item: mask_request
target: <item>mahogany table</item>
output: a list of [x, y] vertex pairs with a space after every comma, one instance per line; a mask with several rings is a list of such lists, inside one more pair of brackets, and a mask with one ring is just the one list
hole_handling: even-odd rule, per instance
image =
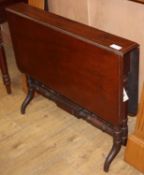
[[21, 112], [25, 113], [26, 107], [33, 98], [36, 91], [52, 100], [60, 107], [77, 117], [82, 118], [95, 126], [108, 133], [113, 136], [113, 143], [112, 148], [107, 157], [104, 164], [104, 170], [108, 171], [111, 163], [120, 150], [122, 145], [126, 145], [127, 141], [128, 131], [127, 119], [128, 114], [134, 115], [137, 113], [138, 99], [138, 79], [139, 57], [139, 45], [134, 42], [82, 24], [76, 22], [42, 10], [21, 3], [8, 8], [7, 9], [8, 19], [15, 55], [17, 65], [20, 71], [26, 75], [28, 79], [28, 94], [22, 105]]
[[[0, 67], [2, 74], [4, 84], [6, 88], [8, 94], [12, 93], [11, 92], [10, 77], [9, 75], [7, 63], [4, 49], [2, 37], [1, 32], [1, 26], [0, 29]], [[4, 23], [6, 21], [6, 17], [5, 8], [6, 7], [12, 4], [19, 2], [27, 2], [27, 0], [0, 0], [0, 24]]]

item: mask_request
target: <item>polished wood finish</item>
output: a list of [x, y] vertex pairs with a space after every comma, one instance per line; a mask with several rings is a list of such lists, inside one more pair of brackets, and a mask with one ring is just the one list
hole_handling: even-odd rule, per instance
[[[9, 95], [11, 92], [11, 88], [10, 77], [9, 75], [7, 63], [4, 49], [3, 44], [3, 42], [1, 34], [2, 33], [1, 30], [1, 26], [0, 29], [0, 68], [2, 73], [4, 85], [5, 85], [7, 92]], [[8, 6], [18, 2], [27, 2], [27, 0], [0, 0], [0, 24], [1, 24], [6, 21], [6, 15], [5, 8]]]
[[[30, 5], [44, 10], [45, 8], [45, 10], [49, 7], [47, 5], [48, 1], [47, 0], [44, 2], [44, 0], [28, 0], [28, 4]], [[28, 90], [27, 85], [26, 78], [24, 74], [22, 74], [22, 88], [25, 93], [27, 93]], [[47, 3], [45, 2], [47, 1]]]
[[[25, 73], [28, 79], [29, 91], [27, 96], [22, 106], [21, 112], [24, 113], [28, 104], [32, 99], [35, 91], [39, 92], [57, 103], [57, 105], [63, 108], [72, 114], [80, 118], [83, 118], [94, 125], [113, 136], [113, 145], [111, 150], [106, 159], [103, 170], [108, 171], [110, 164], [119, 151], [122, 145], [125, 145], [127, 141], [127, 134], [128, 130], [127, 123], [127, 113], [135, 114], [137, 110], [138, 70], [138, 62], [139, 52], [138, 45], [134, 42], [121, 38], [99, 30], [61, 17], [24, 4], [19, 4], [7, 9], [8, 18], [17, 64], [21, 72]], [[129, 102], [123, 100], [123, 95], [124, 87], [129, 95]], [[122, 47], [119, 51], [110, 47], [113, 43]], [[134, 86], [134, 88], [131, 88], [130, 84]], [[134, 68], [134, 63], [137, 63]]]
[[142, 93], [140, 106], [138, 116], [137, 115], [137, 120], [135, 130], [133, 135], [132, 135], [128, 138], [128, 142], [127, 147], [125, 153], [125, 160], [130, 164], [139, 170], [144, 173], [144, 141], [144, 85], [143, 87], [143, 91]]

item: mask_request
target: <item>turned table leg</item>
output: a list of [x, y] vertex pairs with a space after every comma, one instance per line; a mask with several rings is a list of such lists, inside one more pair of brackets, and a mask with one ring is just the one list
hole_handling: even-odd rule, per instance
[[1, 34], [1, 27], [0, 30], [0, 67], [2, 74], [3, 81], [6, 88], [8, 94], [11, 94], [11, 86], [10, 79], [9, 75], [8, 70], [6, 59], [5, 52], [3, 46], [3, 44]]

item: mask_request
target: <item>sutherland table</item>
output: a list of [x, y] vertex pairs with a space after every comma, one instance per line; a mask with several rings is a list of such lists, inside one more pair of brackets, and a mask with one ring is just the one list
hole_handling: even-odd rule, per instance
[[50, 99], [56, 102], [57, 105], [79, 118], [82, 118], [106, 132], [112, 135], [113, 139], [113, 146], [105, 161], [104, 170], [108, 171], [110, 164], [119, 151], [122, 145], [125, 145], [127, 141], [128, 128], [127, 123], [127, 114], [135, 115], [137, 113], [138, 93], [138, 74], [139, 52], [139, 47], [137, 43], [125, 39], [85, 25], [64, 18], [29, 6], [23, 3], [20, 3], [7, 9], [8, 20], [17, 63], [18, 67], [21, 72], [25, 73], [28, 79], [28, 94], [22, 105], [21, 112], [24, 113], [27, 105], [32, 99], [35, 91], [39, 92]]

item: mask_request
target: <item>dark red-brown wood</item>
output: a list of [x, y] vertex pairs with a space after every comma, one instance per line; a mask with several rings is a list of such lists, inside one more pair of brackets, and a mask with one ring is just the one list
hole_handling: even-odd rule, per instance
[[5, 9], [6, 7], [15, 3], [22, 2], [26, 2], [29, 0], [0, 0], [0, 23], [2, 23], [6, 21], [6, 14]]
[[[2, 73], [3, 79], [3, 81], [5, 85], [8, 95], [9, 94], [11, 93], [10, 77], [9, 75], [7, 63], [5, 53], [3, 46], [3, 41], [1, 35], [1, 26], [0, 29], [0, 68]], [[0, 24], [1, 24], [6, 21], [6, 13], [5, 9], [6, 7], [15, 3], [22, 2], [27, 2], [27, 0], [0, 0]]]
[[[20, 70], [27, 75], [28, 79], [29, 89], [28, 95], [25, 100], [22, 106], [22, 113], [24, 113], [27, 105], [33, 97], [34, 91], [39, 91], [43, 94], [56, 102], [57, 104], [78, 117], [82, 117], [89, 122], [97, 126], [101, 129], [113, 135], [114, 140], [112, 149], [107, 158], [104, 167], [105, 171], [108, 171], [109, 165], [120, 149], [122, 144], [126, 144], [127, 136], [127, 112], [136, 113], [138, 82], [138, 55], [139, 51], [138, 46], [136, 43], [88, 26], [72, 21], [50, 13], [39, 10], [23, 4], [18, 4], [7, 9], [8, 18], [17, 64]], [[125, 102], [123, 100], [123, 92], [124, 88], [130, 95], [130, 100]], [[110, 47], [111, 44], [115, 44], [122, 47], [119, 51]], [[131, 88], [132, 82], [135, 89]]]

